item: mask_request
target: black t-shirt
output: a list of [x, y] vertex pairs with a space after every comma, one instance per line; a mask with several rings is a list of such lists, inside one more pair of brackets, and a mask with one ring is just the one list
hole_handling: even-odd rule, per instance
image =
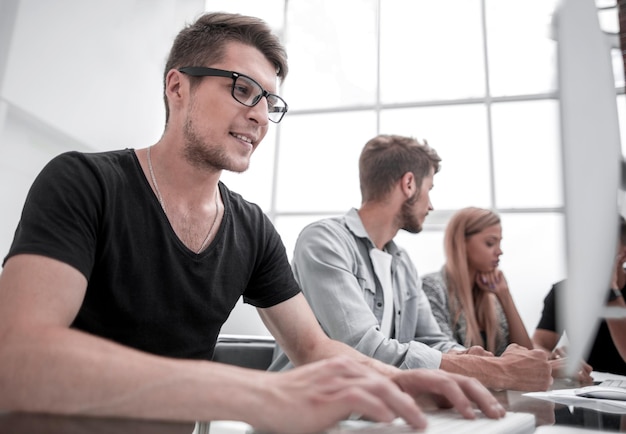
[[[622, 375], [626, 375], [626, 364], [620, 355], [612, 340], [606, 321], [602, 320], [600, 324], [588, 357], [586, 361], [590, 364], [595, 371], [604, 372], [608, 372]], [[550, 291], [544, 299], [544, 307], [541, 318], [536, 329], [542, 329], [552, 331], [561, 334], [563, 331], [559, 325], [556, 316], [557, 299], [560, 297], [564, 290], [564, 281], [560, 281], [553, 286]]]
[[72, 327], [145, 351], [171, 357], [211, 359], [220, 329], [241, 295], [247, 303], [261, 308], [273, 306], [296, 295], [300, 290], [292, 274], [282, 241], [272, 224], [257, 205], [247, 202], [220, 182], [219, 186], [224, 205], [224, 217], [212, 243], [200, 255], [188, 249], [177, 237], [145, 177], [133, 150], [125, 150], [88, 154], [75, 152], [65, 153], [52, 160], [40, 173], [29, 192], [8, 258], [20, 253], [34, 253], [54, 258], [77, 268], [88, 280], [86, 295]]

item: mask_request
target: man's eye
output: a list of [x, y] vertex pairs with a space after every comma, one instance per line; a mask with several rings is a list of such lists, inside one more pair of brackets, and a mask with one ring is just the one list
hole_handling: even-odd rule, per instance
[[237, 85], [235, 86], [234, 87], [234, 92], [239, 96], [245, 99], [249, 98], [251, 92], [250, 87], [243, 85]]

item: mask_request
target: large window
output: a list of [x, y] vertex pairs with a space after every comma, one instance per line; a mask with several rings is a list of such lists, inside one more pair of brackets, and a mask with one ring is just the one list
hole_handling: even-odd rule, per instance
[[[251, 0], [207, 1], [207, 10], [225, 10], [256, 15], [267, 20], [282, 37], [288, 51], [291, 70], [281, 92], [291, 108], [287, 116], [263, 144], [251, 163], [251, 174], [223, 176], [226, 183], [261, 205], [272, 218], [291, 255], [298, 233], [307, 222], [342, 213], [360, 204], [357, 159], [364, 142], [379, 133], [396, 133], [426, 139], [442, 156], [442, 170], [436, 177], [432, 197], [435, 210], [427, 219], [424, 232], [417, 235], [399, 234], [397, 241], [411, 253], [421, 274], [436, 270], [443, 264], [443, 229], [451, 212], [469, 205], [495, 209], [503, 216], [504, 252], [501, 263], [528, 329], [533, 330], [541, 311], [541, 302], [551, 284], [565, 276], [563, 233], [564, 229], [560, 129], [556, 56], [559, 43], [553, 39], [552, 16], [558, 0], [406, 0], [309, 0], [305, 1]], [[615, 32], [617, 21], [615, 1], [597, 1], [602, 29]], [[612, 47], [616, 92], [624, 107], [624, 74], [618, 48]]]

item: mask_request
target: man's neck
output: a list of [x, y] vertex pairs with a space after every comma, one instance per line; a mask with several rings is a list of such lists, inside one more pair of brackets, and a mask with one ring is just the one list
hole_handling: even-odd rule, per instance
[[364, 203], [358, 211], [360, 219], [371, 240], [378, 249], [384, 250], [385, 245], [393, 239], [397, 233], [399, 229], [396, 224], [394, 215], [389, 212], [389, 207], [386, 207], [382, 204]]

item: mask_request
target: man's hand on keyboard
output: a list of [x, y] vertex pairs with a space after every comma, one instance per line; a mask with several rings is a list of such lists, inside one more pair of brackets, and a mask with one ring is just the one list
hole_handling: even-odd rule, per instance
[[[295, 369], [279, 373], [259, 371], [258, 387], [253, 389], [259, 393], [249, 399], [252, 404], [242, 403], [241, 409], [263, 408], [263, 411], [247, 411], [249, 418], [243, 420], [261, 431], [280, 433], [308, 433], [319, 432], [352, 415], [358, 415], [367, 420], [379, 422], [391, 422], [399, 416], [415, 429], [424, 429], [428, 421], [412, 396], [403, 391], [393, 378], [362, 362], [357, 362], [349, 357], [340, 356], [306, 364]], [[257, 373], [247, 373], [242, 375], [251, 376]]]
[[517, 344], [510, 344], [505, 351], [500, 357], [502, 378], [500, 378], [501, 384], [498, 388], [496, 381], [496, 388], [525, 391], [532, 391], [547, 390], [553, 382], [551, 368], [547, 355], [543, 350], [529, 350]]
[[477, 379], [486, 387], [497, 390], [544, 391], [552, 384], [551, 368], [549, 363], [547, 354], [542, 350], [529, 350], [517, 344], [510, 344], [501, 356], [495, 357], [478, 356], [471, 354], [458, 354], [444, 353], [440, 368], [448, 372], [471, 376]]
[[439, 369], [414, 369], [398, 372], [393, 379], [402, 389], [423, 404], [426, 400], [432, 400], [439, 408], [454, 408], [466, 418], [471, 419], [476, 417], [473, 407], [473, 402], [487, 417], [496, 419], [504, 416], [506, 412], [493, 395], [476, 379], [461, 375], [449, 373]]

